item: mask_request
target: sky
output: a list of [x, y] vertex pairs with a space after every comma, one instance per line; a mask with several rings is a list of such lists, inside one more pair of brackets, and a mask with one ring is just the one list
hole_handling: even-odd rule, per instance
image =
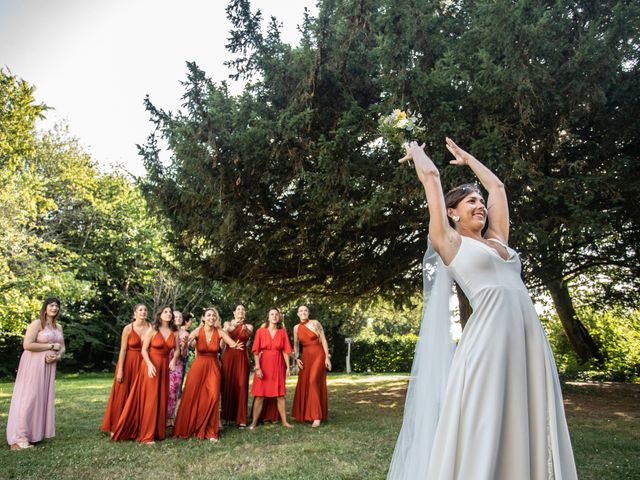
[[[242, 84], [231, 82], [223, 62], [232, 58], [225, 48], [230, 28], [225, 12], [226, 0], [0, 0], [0, 66], [35, 86], [36, 100], [54, 108], [47, 113], [47, 119], [39, 124], [39, 129], [47, 129], [60, 122], [66, 123], [72, 133], [105, 171], [119, 166], [136, 177], [145, 173], [135, 145], [146, 141], [153, 128], [143, 106], [144, 95], [149, 94], [155, 106], [175, 111], [179, 106], [182, 89], [180, 82], [186, 78], [186, 61], [194, 61], [216, 82], [229, 80], [233, 92], [241, 92]], [[283, 41], [296, 44], [300, 38], [296, 27], [302, 22], [304, 6], [316, 14], [316, 0], [251, 0], [252, 11], [261, 9], [265, 25], [272, 14], [282, 23]]]

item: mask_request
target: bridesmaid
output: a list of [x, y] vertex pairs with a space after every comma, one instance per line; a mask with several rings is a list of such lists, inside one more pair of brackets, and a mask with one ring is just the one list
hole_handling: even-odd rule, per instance
[[[221, 417], [223, 421], [234, 422], [240, 428], [245, 428], [247, 423], [247, 412], [250, 366], [249, 357], [247, 351], [235, 349], [225, 349], [222, 358], [222, 412]], [[234, 310], [234, 319], [224, 323], [223, 330], [234, 340], [247, 344], [253, 332], [253, 326], [245, 323], [246, 310], [244, 305], [238, 303]]]
[[195, 339], [197, 354], [188, 374], [183, 394], [177, 414], [173, 433], [174, 437], [188, 438], [193, 435], [200, 439], [208, 438], [212, 442], [218, 442], [221, 373], [218, 361], [220, 340], [235, 350], [241, 351], [244, 345], [241, 341], [232, 339], [223, 329], [219, 328], [219, 314], [215, 308], [207, 308], [204, 313], [202, 325], [194, 330], [189, 336], [187, 344], [191, 344]]
[[[264, 399], [261, 414], [260, 412], [259, 420], [263, 422], [275, 423], [279, 421], [280, 415], [278, 409], [277, 397], [268, 397]], [[281, 310], [280, 315], [280, 321], [284, 326], [284, 315]], [[254, 401], [252, 405], [251, 412], [255, 407], [255, 396]], [[267, 321], [262, 326], [267, 326]]]
[[249, 429], [254, 429], [260, 417], [265, 398], [276, 397], [278, 410], [282, 425], [288, 428], [293, 428], [286, 420], [285, 400], [286, 388], [286, 379], [290, 374], [289, 357], [292, 351], [288, 336], [281, 320], [280, 311], [276, 308], [269, 309], [267, 326], [264, 326], [257, 330], [252, 349], [255, 363], [253, 383], [251, 393], [255, 396], [252, 422]]
[[[183, 386], [189, 364], [189, 346], [185, 343], [181, 348], [181, 354], [183, 362], [183, 370], [181, 382]], [[181, 329], [187, 332], [187, 337], [190, 332], [193, 321], [193, 315], [189, 312], [185, 312], [183, 315], [183, 324]], [[181, 398], [181, 389], [180, 391], [179, 398]]]
[[[180, 397], [185, 363], [184, 360], [183, 352], [189, 333], [184, 327], [184, 321], [182, 313], [177, 310], [173, 312], [174, 316], [174, 324], [177, 329], [177, 344], [176, 349], [180, 350], [180, 354], [178, 355], [175, 368], [169, 374], [169, 394], [167, 412], [167, 426], [173, 426], [175, 413], [177, 404]], [[173, 348], [169, 353], [169, 358], [172, 359], [175, 352]]]
[[62, 329], [57, 323], [60, 310], [60, 301], [56, 298], [47, 298], [41, 309], [39, 319], [34, 321], [28, 326], [23, 343], [24, 351], [20, 360], [7, 422], [7, 440], [12, 450], [31, 448], [33, 443], [55, 436], [55, 381], [56, 365], [65, 351], [65, 347]]
[[[299, 370], [298, 380], [293, 401], [292, 416], [299, 422], [311, 421], [314, 428], [319, 427], [322, 420], [327, 420], [328, 404], [327, 399], [326, 370], [331, 370], [330, 356], [327, 343], [322, 326], [317, 320], [309, 320], [309, 308], [305, 305], [300, 305], [297, 314], [301, 322], [294, 327], [294, 354]], [[303, 343], [302, 359], [299, 359], [299, 343]]]
[[121, 343], [114, 381], [101, 427], [101, 432], [111, 433], [117, 424], [142, 362], [141, 350], [142, 346], [142, 339], [150, 326], [147, 320], [148, 311], [146, 305], [140, 303], [134, 306], [132, 322], [126, 325], [123, 329], [121, 337]]
[[156, 439], [161, 440], [165, 438], [166, 417], [169, 385], [169, 371], [174, 369], [180, 350], [176, 348], [171, 362], [168, 356], [169, 351], [175, 348], [177, 343], [177, 334], [173, 319], [173, 312], [171, 307], [166, 306], [157, 311], [151, 328], [147, 330], [143, 339], [142, 356], [144, 361], [141, 366], [122, 413], [113, 432], [112, 438], [117, 441], [122, 440], [133, 439], [146, 444], [154, 444]]

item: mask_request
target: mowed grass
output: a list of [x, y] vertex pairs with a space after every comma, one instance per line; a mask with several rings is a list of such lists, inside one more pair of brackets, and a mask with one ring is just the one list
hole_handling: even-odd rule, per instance
[[[333, 375], [329, 376], [330, 420], [317, 430], [298, 423], [292, 431], [270, 423], [251, 431], [228, 428], [223, 431], [220, 443], [213, 445], [206, 441], [168, 439], [153, 446], [140, 445], [135, 442], [111, 442], [99, 429], [112, 380], [112, 375], [85, 374], [60, 376], [57, 382], [57, 437], [29, 450], [13, 452], [6, 447], [0, 450], [0, 479], [143, 479], [150, 478], [173, 479], [222, 478], [245, 479], [384, 479], [402, 421], [402, 413], [407, 377], [402, 375]], [[640, 389], [638, 385], [612, 384], [570, 384], [565, 386], [567, 411], [580, 478], [584, 480], [625, 479], [640, 479], [640, 422], [638, 412]], [[4, 433], [13, 383], [0, 383], [0, 427]], [[289, 411], [295, 382], [295, 376], [288, 383], [287, 407]]]

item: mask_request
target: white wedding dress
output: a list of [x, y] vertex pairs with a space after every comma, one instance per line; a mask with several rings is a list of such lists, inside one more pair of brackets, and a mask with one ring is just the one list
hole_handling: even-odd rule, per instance
[[[448, 267], [441, 266], [460, 286], [468, 298], [473, 310], [447, 370], [446, 382], [434, 413], [429, 411], [428, 402], [416, 396], [420, 389], [438, 397], [437, 385], [421, 383], [420, 374], [412, 375], [405, 410], [412, 418], [405, 417], [389, 473], [389, 479], [470, 480], [575, 480], [577, 476], [556, 367], [549, 344], [528, 292], [520, 277], [521, 263], [516, 252], [506, 246], [509, 256], [506, 261], [492, 247], [463, 235], [459, 251]], [[414, 358], [414, 370], [417, 362], [427, 362], [423, 351], [422, 360]], [[421, 429], [414, 428], [415, 423], [428, 426]], [[433, 426], [433, 432], [428, 429], [429, 421]], [[421, 330], [421, 336], [431, 332]]]

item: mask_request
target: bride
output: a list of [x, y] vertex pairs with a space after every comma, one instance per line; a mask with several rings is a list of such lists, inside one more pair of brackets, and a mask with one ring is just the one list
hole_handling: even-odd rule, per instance
[[[437, 168], [421, 147], [412, 141], [402, 162], [413, 159], [418, 177], [425, 189], [429, 212], [429, 248], [425, 257], [425, 308], [405, 405], [404, 418], [387, 479], [472, 480], [574, 480], [577, 476], [556, 368], [550, 347], [527, 290], [520, 277], [521, 263], [517, 253], [509, 247], [509, 211], [504, 185], [488, 168], [447, 138], [447, 148], [455, 157], [451, 164], [469, 166], [488, 193], [487, 202], [475, 185], [462, 185], [443, 195]], [[456, 348], [449, 334], [450, 315], [449, 304], [454, 279], [469, 299], [473, 311]]]

